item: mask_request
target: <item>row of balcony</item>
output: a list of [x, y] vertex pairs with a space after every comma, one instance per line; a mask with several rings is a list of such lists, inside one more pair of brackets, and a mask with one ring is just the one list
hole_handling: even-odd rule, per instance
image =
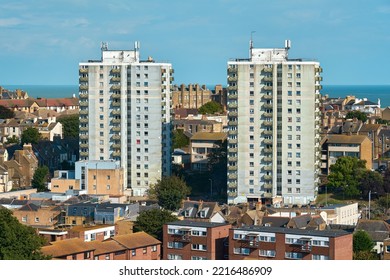
[[80, 93], [79, 96], [80, 99], [87, 99], [88, 97], [88, 93]]
[[229, 82], [236, 82], [238, 79], [238, 77], [236, 76], [229, 76], [228, 79]]
[[81, 76], [80, 75], [79, 80], [80, 83], [87, 82], [88, 82], [88, 76]]

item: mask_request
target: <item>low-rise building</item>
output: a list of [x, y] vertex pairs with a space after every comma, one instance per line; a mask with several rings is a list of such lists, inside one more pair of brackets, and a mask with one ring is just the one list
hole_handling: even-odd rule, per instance
[[373, 158], [372, 153], [372, 142], [367, 136], [363, 135], [328, 135], [321, 142], [322, 146], [321, 163], [321, 170], [324, 175], [329, 174], [329, 169], [332, 164], [336, 163], [337, 159], [341, 157], [346, 156], [355, 157], [361, 160], [366, 160], [366, 169], [372, 169], [372, 162]]
[[193, 170], [202, 171], [207, 170], [209, 162], [209, 158], [210, 154], [217, 150], [217, 149], [222, 147], [223, 143], [227, 140], [227, 134], [224, 132], [214, 133], [202, 132], [198, 132], [193, 135], [190, 139], [191, 164]]
[[230, 224], [202, 222], [198, 222], [183, 220], [184, 221], [179, 221], [168, 223], [163, 226], [163, 260], [218, 260], [227, 259], [227, 239], [229, 235]]
[[291, 260], [295, 259], [308, 260], [352, 260], [353, 251], [352, 246], [352, 234], [344, 231], [314, 230], [295, 229], [276, 227], [261, 227], [251, 226], [253, 227], [231, 228], [229, 236], [229, 260], [257, 259], [260, 260]]

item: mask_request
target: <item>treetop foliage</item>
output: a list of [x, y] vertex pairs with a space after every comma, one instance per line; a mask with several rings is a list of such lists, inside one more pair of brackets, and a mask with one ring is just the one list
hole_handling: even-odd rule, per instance
[[218, 113], [223, 111], [223, 109], [222, 105], [217, 102], [213, 101], [209, 101], [203, 105], [198, 109], [199, 113], [204, 114], [213, 114]]

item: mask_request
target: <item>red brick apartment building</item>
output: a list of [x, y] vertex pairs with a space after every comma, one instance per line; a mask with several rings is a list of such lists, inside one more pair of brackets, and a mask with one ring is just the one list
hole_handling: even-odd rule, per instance
[[229, 240], [229, 260], [255, 259], [264, 260], [264, 259], [273, 260], [352, 260], [353, 251], [352, 244], [352, 234], [344, 231], [314, 230], [307, 230], [286, 228], [266, 227], [246, 227], [230, 229]]
[[227, 241], [229, 234], [230, 224], [220, 223], [198, 222], [183, 220], [184, 221], [179, 221], [168, 223], [163, 226], [163, 260], [218, 260], [227, 259], [228, 250]]

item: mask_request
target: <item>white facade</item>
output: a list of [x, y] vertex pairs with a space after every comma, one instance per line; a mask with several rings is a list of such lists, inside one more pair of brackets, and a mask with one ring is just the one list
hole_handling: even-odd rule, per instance
[[320, 138], [319, 131], [320, 113], [319, 109], [320, 97], [321, 68], [318, 62], [299, 59], [288, 59], [288, 48], [282, 49], [256, 49], [250, 48], [250, 59], [236, 59], [228, 62], [228, 128], [228, 203], [237, 203], [282, 197], [284, 204], [307, 204], [315, 199], [317, 193]]
[[173, 70], [171, 63], [156, 63], [150, 58], [146, 61], [140, 61], [137, 44], [135, 50], [127, 51], [111, 51], [104, 45], [102, 46], [102, 60], [79, 63], [80, 87], [80, 160], [111, 160], [119, 161], [124, 170], [124, 185], [132, 189], [134, 195], [142, 196], [148, 188], [163, 176], [170, 176], [170, 158], [171, 86]]

